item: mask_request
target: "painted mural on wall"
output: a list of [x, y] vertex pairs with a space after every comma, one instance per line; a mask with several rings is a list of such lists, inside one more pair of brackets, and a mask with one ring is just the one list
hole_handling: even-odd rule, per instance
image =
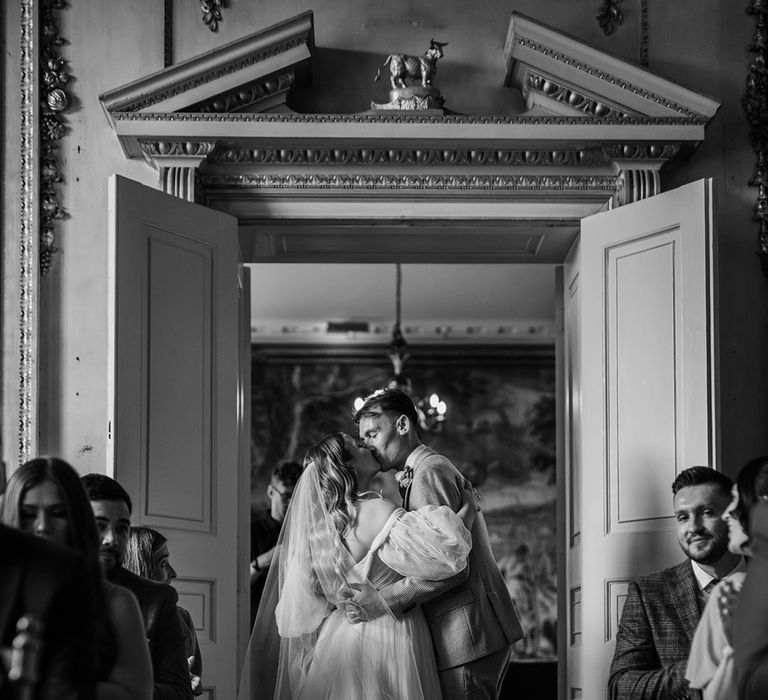
[[[520, 658], [553, 658], [556, 652], [555, 423], [554, 387], [555, 381], [554, 349], [548, 347], [484, 348], [465, 347], [449, 349], [416, 348], [406, 364], [415, 397], [438, 393], [448, 406], [448, 414], [439, 431], [421, 434], [424, 442], [447, 456], [477, 486], [495, 555], [527, 631], [527, 638], [516, 645], [515, 654]], [[305, 348], [293, 347], [254, 347], [252, 369], [252, 500], [254, 507], [262, 507], [272, 466], [284, 461], [302, 461], [307, 448], [329, 432], [342, 431], [357, 434], [351, 416], [354, 399], [386, 384], [392, 371], [384, 348]], [[380, 484], [383, 495], [397, 502], [399, 497], [392, 475], [385, 475]]]

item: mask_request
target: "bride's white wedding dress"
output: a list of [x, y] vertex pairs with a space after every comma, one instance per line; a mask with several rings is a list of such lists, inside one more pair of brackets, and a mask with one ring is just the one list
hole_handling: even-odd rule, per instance
[[297, 485], [280, 534], [251, 637], [238, 696], [239, 700], [441, 700], [431, 637], [422, 612], [418, 607], [398, 620], [388, 611], [379, 618], [352, 625], [345, 616], [345, 604], [351, 587], [365, 586], [371, 594], [405, 577], [433, 580], [447, 579], [464, 569], [471, 549], [471, 536], [459, 516], [446, 506], [428, 506], [409, 513], [400, 507], [393, 511], [361, 560], [356, 563], [339, 534], [327, 508], [314, 464], [308, 465]]
[[[343, 609], [335, 609], [325, 619], [315, 646], [314, 655], [302, 686], [297, 689], [296, 700], [440, 700], [441, 696], [430, 634], [421, 609], [417, 608], [398, 620], [388, 614], [365, 623], [349, 624]], [[462, 521], [449, 508], [429, 506], [413, 512], [396, 509], [374, 540], [367, 554], [349, 572], [353, 578], [362, 577], [378, 589], [407, 576], [433, 580], [444, 579], [458, 572], [465, 566], [469, 548]]]

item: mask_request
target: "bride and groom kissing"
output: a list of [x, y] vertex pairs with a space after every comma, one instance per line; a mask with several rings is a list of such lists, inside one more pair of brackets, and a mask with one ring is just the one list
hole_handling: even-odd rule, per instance
[[[253, 630], [248, 653], [252, 672], [241, 681], [240, 700], [359, 700], [365, 699], [440, 700], [498, 698], [512, 644], [523, 636], [519, 620], [491, 550], [488, 533], [473, 490], [450, 460], [421, 443], [417, 433], [418, 415], [410, 396], [397, 389], [380, 389], [369, 396], [353, 416], [359, 430], [359, 439], [340, 433], [327, 436], [307, 451], [304, 469], [287, 512]], [[370, 481], [378, 471], [401, 470], [402, 508], [369, 490]]]

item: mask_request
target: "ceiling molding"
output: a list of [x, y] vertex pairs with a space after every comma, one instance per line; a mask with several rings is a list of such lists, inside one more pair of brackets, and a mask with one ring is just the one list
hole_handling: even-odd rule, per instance
[[[539, 320], [510, 322], [506, 319], [495, 322], [486, 321], [481, 324], [469, 321], [453, 321], [439, 324], [405, 325], [402, 330], [409, 344], [415, 346], [422, 344], [457, 345], [476, 344], [487, 345], [534, 344], [550, 344], [555, 342], [558, 332], [553, 322]], [[391, 324], [371, 324], [368, 332], [329, 332], [327, 323], [308, 322], [287, 324], [272, 323], [254, 324], [251, 328], [251, 343], [259, 345], [288, 344], [293, 345], [315, 344], [330, 345], [386, 345], [390, 341], [392, 330]]]

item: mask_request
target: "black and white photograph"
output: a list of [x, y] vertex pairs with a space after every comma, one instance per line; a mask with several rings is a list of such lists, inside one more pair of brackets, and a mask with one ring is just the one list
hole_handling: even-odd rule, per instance
[[518, 0], [361, 2], [357, 0], [6, 0], [0, 4], [1, 67], [0, 418], [0, 700], [764, 700], [768, 695], [768, 28], [768, 0]]

